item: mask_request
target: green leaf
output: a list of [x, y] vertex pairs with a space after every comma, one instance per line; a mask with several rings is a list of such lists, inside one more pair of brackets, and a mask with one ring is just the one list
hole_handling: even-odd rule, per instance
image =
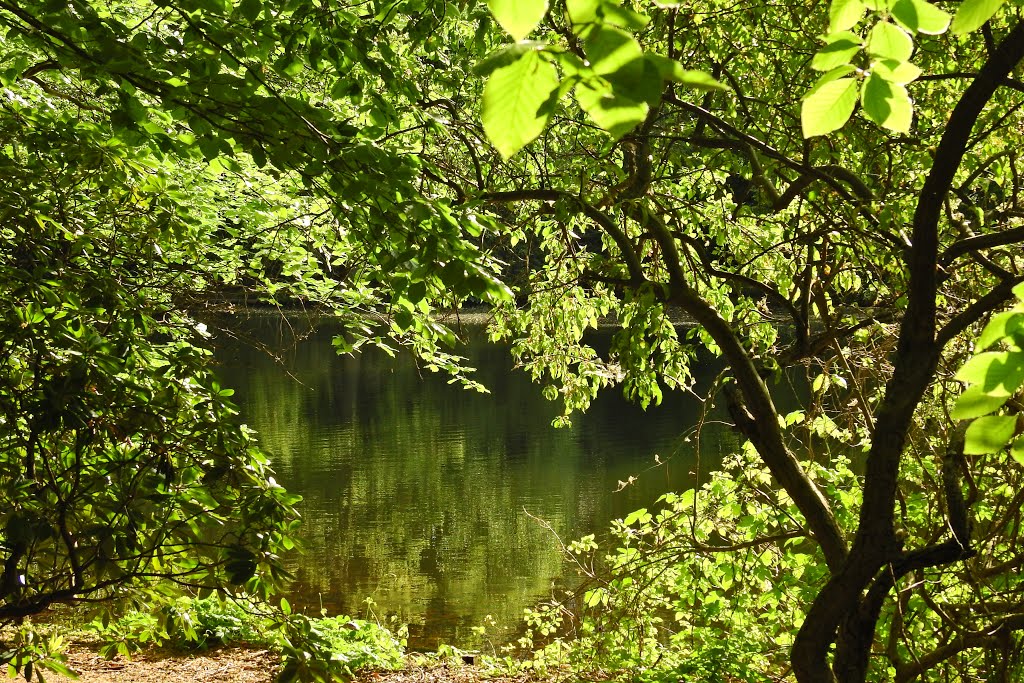
[[854, 69], [841, 67], [832, 72], [825, 74], [805, 96], [801, 107], [801, 120], [803, 136], [807, 138], [826, 134], [842, 127], [851, 116], [857, 101], [857, 82], [854, 78], [836, 77], [837, 74], [850, 73]]
[[513, 63], [528, 52], [542, 50], [548, 44], [537, 41], [528, 41], [524, 40], [504, 46], [490, 54], [473, 68], [473, 72], [480, 76], [486, 76], [499, 68], [507, 66]]
[[909, 62], [900, 62], [893, 60], [879, 60], [872, 63], [871, 67], [871, 71], [877, 74], [885, 80], [902, 85], [905, 85], [917, 79], [921, 75], [922, 71], [919, 67]]
[[830, 33], [847, 30], [856, 25], [864, 15], [866, 7], [860, 0], [833, 0], [829, 13], [829, 29]]
[[625, 526], [630, 526], [639, 520], [647, 514], [647, 508], [641, 508], [631, 513], [622, 521]]
[[829, 71], [835, 68], [848, 64], [850, 60], [863, 46], [863, 42], [857, 34], [847, 31], [842, 31], [828, 35], [825, 39], [827, 43], [814, 57], [811, 65], [813, 69], [821, 71]]
[[1009, 396], [993, 396], [988, 393], [979, 385], [972, 385], [965, 390], [957, 400], [949, 415], [954, 419], [959, 420], [971, 419], [992, 413], [1003, 405]]
[[540, 58], [537, 52], [528, 52], [513, 64], [494, 70], [484, 88], [481, 118], [485, 133], [504, 158], [508, 158], [537, 137], [544, 129], [551, 112], [544, 106], [558, 87], [558, 77], [554, 66]]
[[975, 31], [990, 19], [1007, 0], [964, 0], [954, 16], [950, 28], [951, 33], [955, 35], [961, 35]]
[[1006, 351], [1004, 352], [987, 352], [978, 354], [968, 360], [955, 376], [958, 380], [980, 385], [986, 393], [995, 396], [1009, 396], [1015, 393], [1024, 382], [1024, 351]]
[[705, 72], [697, 70], [685, 70], [679, 75], [674, 75], [673, 80], [685, 86], [706, 91], [715, 90], [726, 91], [731, 89], [728, 86], [715, 79], [709, 74]]
[[254, 145], [250, 151], [250, 155], [253, 161], [258, 168], [264, 168], [267, 164], [267, 157], [263, 148], [258, 145]]
[[1011, 455], [1019, 464], [1024, 465], [1024, 436], [1018, 436], [1013, 442], [1011, 446], [1010, 453]]
[[663, 80], [676, 82], [689, 87], [701, 90], [718, 90], [722, 91], [729, 90], [728, 86], [724, 85], [709, 74], [702, 71], [684, 69], [681, 64], [677, 61], [656, 53], [648, 53], [643, 56], [656, 67]]
[[899, 0], [891, 7], [891, 16], [904, 27], [911, 31], [926, 34], [941, 34], [950, 26], [951, 15], [925, 0]]
[[608, 82], [602, 79], [589, 79], [576, 87], [575, 92], [577, 103], [590, 117], [594, 123], [617, 139], [629, 132], [643, 121], [649, 109], [645, 102], [639, 102], [616, 95]]
[[1024, 311], [1012, 310], [994, 315], [983, 330], [976, 343], [976, 350], [983, 350], [1000, 341], [1007, 339], [1014, 339], [1018, 347], [1024, 339]]
[[646, 102], [653, 107], [659, 101], [662, 93], [663, 81], [656, 66], [644, 56], [636, 59], [624, 65], [615, 71], [604, 75], [604, 79], [611, 84], [614, 96], [624, 98], [633, 102]]
[[606, 2], [602, 4], [603, 19], [606, 23], [637, 31], [646, 27], [650, 20], [647, 16], [616, 4]]
[[987, 416], [978, 418], [966, 429], [964, 454], [978, 455], [998, 452], [1006, 446], [1014, 435], [1017, 423], [1017, 416]]
[[913, 40], [907, 32], [894, 24], [887, 22], [880, 22], [873, 27], [868, 36], [867, 43], [867, 52], [873, 57], [881, 59], [890, 59], [902, 62], [909, 60], [913, 52]]
[[242, 0], [238, 8], [239, 11], [243, 17], [249, 21], [253, 21], [259, 16], [262, 11], [263, 7], [261, 0]]
[[517, 41], [523, 39], [533, 31], [544, 17], [547, 11], [547, 0], [488, 0], [487, 4], [499, 24]]
[[574, 29], [579, 33], [585, 33], [588, 26], [601, 24], [617, 26], [634, 30], [640, 30], [647, 26], [650, 20], [647, 16], [621, 6], [617, 1], [601, 0], [567, 0], [566, 8]]
[[601, 0], [566, 0], [566, 7], [569, 17], [576, 30], [578, 26], [583, 26], [597, 22], [598, 18], [598, 10], [601, 5]]
[[585, 43], [585, 53], [595, 73], [600, 74], [607, 74], [613, 72], [634, 61], [643, 57], [643, 51], [640, 45], [631, 35], [620, 29], [606, 26], [599, 26], [590, 32]]
[[877, 73], [872, 73], [867, 79], [862, 89], [861, 102], [865, 115], [871, 120], [885, 128], [898, 132], [908, 132], [912, 121], [913, 109], [909, 95], [903, 86], [886, 80]]

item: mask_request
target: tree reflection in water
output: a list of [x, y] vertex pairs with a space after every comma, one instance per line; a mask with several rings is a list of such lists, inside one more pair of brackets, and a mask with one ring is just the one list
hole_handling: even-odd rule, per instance
[[[488, 613], [508, 632], [517, 627], [524, 609], [550, 594], [554, 584], [573, 582], [552, 533], [530, 516], [542, 518], [563, 540], [598, 531], [637, 507], [653, 505], [660, 493], [690, 487], [697, 462], [693, 447], [680, 436], [699, 420], [700, 403], [682, 394], [667, 395], [662, 406], [643, 412], [613, 392], [601, 396], [587, 414], [576, 416], [570, 430], [549, 426], [557, 411], [523, 373], [513, 372], [507, 349], [485, 343], [478, 334], [466, 353], [492, 394], [470, 393], [431, 373], [420, 373], [411, 359], [370, 352], [352, 358], [335, 356], [331, 346], [332, 329], [323, 325], [302, 342], [295, 342], [291, 325], [269, 316], [231, 323], [270, 348], [285, 349], [281, 364], [249, 345], [224, 337], [218, 346], [224, 384], [234, 388], [243, 419], [258, 431], [284, 486], [303, 497], [305, 553], [295, 558], [294, 600], [315, 612], [362, 614], [366, 597], [372, 598], [378, 614], [394, 614], [410, 626], [410, 646], [431, 649], [441, 642], [466, 646]], [[710, 424], [701, 435], [701, 470], [706, 472], [735, 440], [720, 424]], [[616, 491], [632, 474], [637, 483]], [[697, 383], [707, 385], [714, 373], [708, 371]]]

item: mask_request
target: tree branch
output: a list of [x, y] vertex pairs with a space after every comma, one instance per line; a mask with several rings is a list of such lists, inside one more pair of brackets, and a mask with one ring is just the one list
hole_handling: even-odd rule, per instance
[[1024, 226], [1013, 229], [969, 237], [955, 242], [944, 251], [939, 259], [939, 264], [943, 267], [947, 266], [960, 256], [976, 250], [1018, 243], [1024, 241]]
[[1024, 614], [1012, 614], [982, 629], [961, 634], [945, 645], [918, 657], [915, 662], [901, 665], [897, 667], [895, 683], [908, 683], [938, 664], [968, 649], [992, 645], [1000, 643], [999, 636], [1007, 632], [1020, 630], [1024, 629]]

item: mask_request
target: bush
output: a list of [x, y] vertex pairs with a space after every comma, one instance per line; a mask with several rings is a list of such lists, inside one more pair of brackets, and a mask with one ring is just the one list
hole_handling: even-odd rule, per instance
[[342, 616], [317, 618], [292, 613], [287, 601], [282, 602], [280, 611], [270, 612], [255, 603], [231, 599], [205, 598], [180, 598], [159, 608], [147, 610], [131, 609], [115, 618], [105, 615], [86, 625], [106, 642], [100, 651], [104, 656], [127, 655], [147, 645], [163, 645], [190, 650], [225, 645], [247, 645], [277, 650], [282, 654], [283, 667], [278, 679], [285, 681], [296, 680], [305, 673], [303, 680], [326, 680], [351, 675], [362, 669], [393, 669], [402, 666], [407, 631], [403, 626], [393, 631], [375, 622]]
[[[804, 616], [800, 606], [806, 605], [825, 578], [822, 565], [813, 555], [819, 552], [795, 523], [796, 511], [790, 499], [774, 489], [771, 478], [749, 450], [725, 460], [724, 469], [701, 488], [662, 497], [660, 511], [639, 510], [613, 523], [607, 544], [601, 546], [593, 535], [569, 545], [569, 556], [586, 577], [585, 587], [562, 601], [531, 610], [527, 617], [528, 630], [519, 645], [531, 649], [545, 642], [534, 654], [533, 667], [540, 670], [567, 664], [578, 674], [602, 672], [645, 683], [685, 680], [759, 683], [786, 670], [788, 649]], [[816, 466], [814, 475], [823, 488], [838, 491], [856, 480], [844, 459], [835, 459], [828, 468]], [[845, 519], [852, 511], [837, 510]]]

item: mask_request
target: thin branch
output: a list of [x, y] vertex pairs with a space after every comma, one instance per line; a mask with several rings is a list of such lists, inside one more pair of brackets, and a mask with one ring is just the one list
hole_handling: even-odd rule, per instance
[[628, 237], [611, 218], [592, 205], [571, 194], [557, 190], [537, 189], [485, 193], [477, 199], [486, 202], [503, 203], [532, 200], [553, 202], [561, 200], [577, 207], [585, 215], [600, 226], [615, 242], [625, 260], [633, 286], [638, 286], [646, 282], [643, 267], [639, 257]]
[[1024, 629], [1024, 614], [1012, 614], [989, 625], [985, 628], [962, 634], [945, 645], [919, 657], [917, 661], [897, 667], [895, 683], [908, 683], [935, 666], [969, 649], [999, 644], [1001, 635], [1010, 632]]
[[1012, 288], [1024, 281], [1024, 277], [1018, 277], [1013, 279], [1006, 279], [1001, 282], [988, 293], [977, 300], [946, 323], [938, 332], [936, 336], [936, 342], [940, 348], [944, 346], [974, 323], [1012, 298]]
[[942, 267], [946, 267], [959, 257], [970, 252], [982, 249], [1024, 242], [1024, 226], [1008, 230], [969, 237], [956, 241], [945, 250], [939, 258], [939, 262]]

